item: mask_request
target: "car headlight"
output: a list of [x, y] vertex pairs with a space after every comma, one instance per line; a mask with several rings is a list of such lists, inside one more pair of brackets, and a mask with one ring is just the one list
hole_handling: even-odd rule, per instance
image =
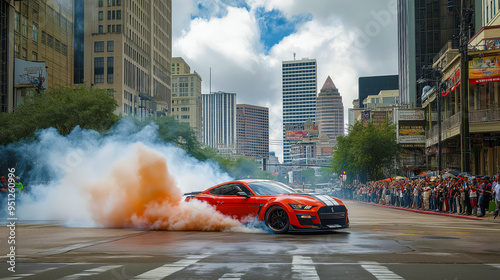
[[289, 204], [292, 209], [301, 210], [309, 210], [313, 208], [315, 206], [310, 205], [296, 204]]

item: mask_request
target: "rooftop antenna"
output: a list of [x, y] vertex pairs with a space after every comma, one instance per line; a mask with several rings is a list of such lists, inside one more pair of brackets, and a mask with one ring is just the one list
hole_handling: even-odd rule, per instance
[[296, 53], [295, 52], [293, 53], [294, 59], [295, 61], [296, 59]]

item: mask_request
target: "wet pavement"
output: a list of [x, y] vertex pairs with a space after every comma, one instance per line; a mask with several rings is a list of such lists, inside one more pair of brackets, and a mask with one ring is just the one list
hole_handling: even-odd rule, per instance
[[2, 259], [0, 266], [0, 279], [163, 279], [256, 279], [477, 279], [471, 276], [481, 274], [481, 278], [493, 279], [500, 274], [500, 244], [497, 240], [500, 233], [500, 222], [491, 218], [476, 220], [402, 210], [355, 202], [346, 201], [352, 227], [331, 233], [312, 233], [279, 235], [264, 233], [220, 232], [144, 231], [125, 229], [87, 228], [74, 228], [62, 227], [56, 224], [37, 224], [29, 223], [18, 226], [16, 233], [16, 273], [8, 271], [7, 257], [8, 245], [4, 237], [8, 235], [8, 227], [0, 227], [0, 247]]

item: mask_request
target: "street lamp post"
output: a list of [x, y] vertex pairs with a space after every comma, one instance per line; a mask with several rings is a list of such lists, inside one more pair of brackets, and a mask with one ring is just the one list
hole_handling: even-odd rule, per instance
[[422, 83], [433, 82], [435, 83], [434, 87], [434, 91], [436, 95], [437, 114], [438, 136], [437, 151], [437, 155], [438, 175], [442, 169], [442, 125], [441, 118], [442, 120], [441, 103], [441, 92], [440, 85], [441, 85], [440, 81], [442, 73], [440, 69], [428, 66], [424, 66], [423, 69], [431, 71], [432, 75], [432, 79], [428, 80], [424, 78], [420, 78], [416, 83]]

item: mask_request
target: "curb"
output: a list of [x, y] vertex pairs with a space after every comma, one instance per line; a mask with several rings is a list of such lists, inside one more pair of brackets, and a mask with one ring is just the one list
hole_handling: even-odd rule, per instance
[[399, 210], [412, 212], [424, 214], [430, 214], [434, 215], [447, 216], [457, 218], [467, 219], [474, 220], [489, 220], [491, 219], [472, 216], [466, 216], [462, 215], [452, 214], [441, 212], [437, 212], [420, 210], [408, 208], [403, 208], [394, 206], [377, 204], [375, 203], [366, 202], [358, 201], [351, 200], [351, 201], [368, 205], [384, 207]]

